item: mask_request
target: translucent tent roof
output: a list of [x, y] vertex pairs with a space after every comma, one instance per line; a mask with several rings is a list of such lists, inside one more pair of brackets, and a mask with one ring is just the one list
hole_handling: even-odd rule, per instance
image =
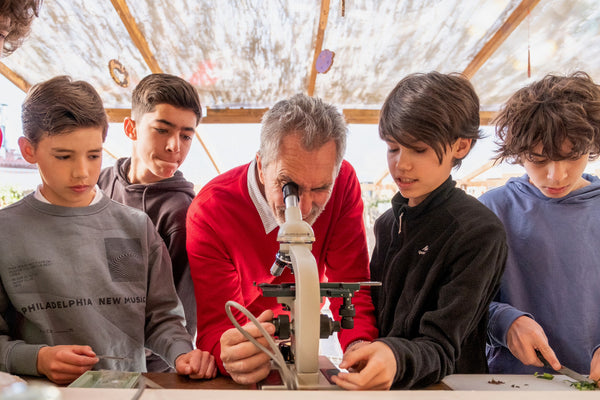
[[[317, 96], [340, 107], [350, 124], [376, 124], [379, 109], [388, 93], [402, 77], [413, 72], [463, 72], [471, 79], [481, 99], [482, 121], [487, 122], [503, 101], [520, 87], [551, 72], [564, 74], [583, 69], [600, 83], [600, 2], [596, 0], [313, 0], [294, 1], [274, 0], [118, 0], [104, 1], [75, 0], [45, 0], [39, 17], [34, 22], [31, 36], [20, 49], [0, 62], [0, 73], [24, 91], [32, 84], [63, 74], [89, 81], [99, 90], [112, 122], [119, 122], [128, 113], [132, 89], [146, 74], [162, 71], [183, 77], [196, 86], [208, 111], [199, 129], [199, 135], [215, 162], [210, 161], [202, 144], [197, 140], [186, 163], [190, 170], [213, 170], [193, 178], [201, 184], [215, 174], [215, 163], [221, 172], [241, 157], [246, 161], [256, 151], [258, 130], [255, 125], [236, 125], [241, 123], [258, 123], [264, 110], [279, 100], [298, 92]], [[386, 170], [385, 157], [374, 126], [351, 125], [351, 141], [357, 138], [356, 151], [350, 142], [348, 157], [373, 164], [362, 179], [374, 181]], [[109, 134], [107, 147], [114, 155], [126, 155], [130, 148], [123, 133]], [[324, 73], [316, 71], [316, 57], [325, 49], [334, 53], [332, 66]], [[213, 123], [235, 124], [237, 129], [230, 129]]]
[[[183, 77], [197, 86], [204, 104], [211, 108], [263, 108], [295, 93], [308, 92], [316, 50], [328, 49], [335, 53], [331, 70], [317, 75], [314, 84], [314, 94], [343, 108], [378, 109], [389, 91], [406, 74], [418, 71], [464, 72], [475, 59], [483, 61], [481, 67], [472, 72], [473, 82], [481, 97], [482, 109], [493, 110], [513, 92], [527, 82], [528, 45], [531, 51], [531, 79], [537, 79], [549, 72], [564, 73], [583, 68], [596, 79], [600, 78], [600, 2], [593, 0], [412, 0], [306, 1], [246, 0], [114, 0], [110, 1], [55, 0], [44, 2], [40, 19], [35, 21], [31, 37], [19, 51], [2, 62], [29, 85], [63, 73], [88, 80], [101, 91], [107, 108], [129, 108], [131, 90], [141, 78], [157, 69]], [[121, 87], [112, 80], [108, 65], [111, 59], [119, 60], [129, 75], [129, 87]], [[494, 44], [498, 48], [486, 58], [478, 54]], [[510, 35], [500, 41], [495, 35], [510, 29]], [[328, 12], [325, 24], [320, 17], [322, 12]]]

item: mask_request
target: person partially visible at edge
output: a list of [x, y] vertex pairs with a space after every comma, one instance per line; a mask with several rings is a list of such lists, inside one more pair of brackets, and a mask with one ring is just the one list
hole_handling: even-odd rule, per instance
[[[240, 383], [258, 382], [267, 376], [270, 370], [269, 358], [235, 329], [224, 312], [225, 303], [230, 299], [238, 302], [259, 318], [270, 334], [274, 334], [273, 316], [284, 312], [274, 297], [264, 297], [254, 283], [274, 283], [294, 282], [294, 277], [287, 268], [280, 277], [271, 276], [270, 269], [280, 248], [277, 241], [278, 227], [285, 222], [282, 186], [292, 181], [299, 185], [299, 205], [304, 220], [312, 225], [316, 239], [312, 248], [321, 281], [340, 282], [359, 282], [369, 278], [367, 245], [363, 217], [363, 205], [360, 186], [353, 167], [343, 159], [346, 145], [347, 128], [342, 115], [332, 106], [317, 98], [299, 94], [278, 102], [263, 116], [260, 147], [253, 161], [224, 173], [205, 185], [189, 207], [187, 218], [187, 248], [198, 308], [203, 310], [198, 315], [197, 347], [212, 351], [222, 374], [227, 374]], [[372, 303], [367, 289], [360, 289], [352, 300], [356, 310], [353, 329], [342, 330], [339, 337], [342, 348], [346, 350], [361, 340], [370, 341], [377, 336]], [[331, 299], [331, 310], [338, 321], [341, 299]], [[245, 327], [258, 338], [258, 330], [251, 324]], [[235, 314], [242, 325], [248, 321], [242, 314]]]
[[[202, 117], [201, 103], [197, 91], [190, 83], [179, 77], [169, 74], [158, 73], [145, 76], [132, 92], [132, 116], [124, 119], [124, 133], [132, 142], [131, 157], [120, 158], [113, 167], [105, 168], [100, 174], [98, 185], [111, 199], [143, 211], [149, 216], [166, 245], [171, 259], [173, 279], [185, 312], [187, 331], [194, 337], [196, 330], [196, 303], [186, 249], [186, 230], [185, 223], [187, 210], [195, 195], [193, 184], [186, 180], [179, 169], [189, 153], [196, 128]], [[157, 355], [148, 354], [147, 367], [149, 372], [168, 372], [171, 368]]]
[[[183, 326], [183, 311], [173, 284], [170, 259], [165, 245], [148, 216], [139, 210], [110, 200], [96, 185], [101, 170], [102, 148], [109, 127], [101, 97], [89, 83], [59, 76], [33, 86], [28, 93], [22, 108], [24, 137], [19, 138], [19, 147], [25, 160], [38, 166], [42, 182], [35, 192], [0, 210], [0, 307], [0, 370], [17, 375], [40, 375], [60, 384], [71, 382], [90, 369], [102, 369], [139, 372], [146, 372], [145, 346], [160, 355], [181, 374], [196, 378], [214, 377], [215, 369], [200, 350], [193, 350], [192, 338]], [[124, 357], [121, 361], [101, 356]]]
[[[490, 308], [488, 359], [491, 373], [527, 374], [542, 370], [542, 363], [535, 354], [537, 349], [556, 371], [563, 365], [589, 376], [597, 382], [600, 378], [600, 247], [600, 178], [584, 172], [589, 160], [597, 159], [600, 152], [600, 87], [583, 71], [566, 76], [551, 74], [517, 91], [505, 104], [495, 120], [499, 147], [496, 159], [522, 165], [526, 175], [508, 180], [505, 185], [487, 192], [479, 199], [503, 220], [508, 236], [509, 254], [499, 293]], [[555, 372], [548, 368], [544, 372]]]
[[[42, 0], [0, 0], [0, 59], [4, 56], [11, 54], [19, 47], [30, 31], [31, 24], [38, 15], [42, 4]], [[0, 147], [2, 144], [4, 133], [0, 128]]]
[[42, 0], [0, 0], [0, 57], [7, 56], [11, 54], [20, 47], [22, 43], [30, 32], [31, 25], [35, 17], [39, 16], [40, 9], [42, 4]]
[[333, 378], [338, 385], [348, 389], [420, 388], [439, 382], [447, 375], [457, 373], [487, 373], [485, 350], [488, 306], [497, 290], [506, 259], [507, 249], [505, 232], [498, 218], [474, 198], [455, 186], [451, 176], [452, 169], [459, 166], [480, 136], [479, 123], [479, 100], [470, 82], [462, 74], [414, 73], [401, 80], [388, 96], [381, 111], [379, 126], [380, 137], [386, 142], [389, 171], [400, 191], [391, 200], [391, 208], [377, 219], [374, 226], [376, 242], [370, 264], [372, 280], [382, 282], [382, 286], [373, 288], [372, 295], [380, 338], [371, 344], [364, 343], [345, 354], [339, 367], [349, 369]]

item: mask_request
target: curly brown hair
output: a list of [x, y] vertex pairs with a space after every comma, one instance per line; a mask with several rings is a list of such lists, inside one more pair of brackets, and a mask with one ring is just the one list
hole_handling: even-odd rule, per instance
[[[521, 89], [511, 96], [494, 120], [498, 147], [496, 160], [516, 164], [530, 158], [532, 149], [541, 143], [543, 148], [541, 155], [551, 160], [577, 159], [588, 153], [590, 161], [598, 158], [600, 151], [600, 87], [582, 70], [567, 76], [548, 74], [544, 78]], [[562, 147], [567, 140], [573, 147], [568, 154], [564, 154]]]
[[9, 32], [5, 39], [1, 53], [5, 56], [10, 54], [20, 47], [20, 46], [29, 33], [33, 19], [39, 15], [40, 8], [43, 0], [0, 0], [0, 16], [2, 16], [10, 18], [10, 23]]

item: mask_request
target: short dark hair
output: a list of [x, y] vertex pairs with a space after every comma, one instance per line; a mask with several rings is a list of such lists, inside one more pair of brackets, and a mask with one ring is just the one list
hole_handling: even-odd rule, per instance
[[193, 111], [196, 116], [196, 124], [199, 123], [202, 117], [202, 109], [198, 93], [194, 86], [182, 78], [173, 75], [162, 73], [154, 73], [146, 76], [140, 81], [133, 91], [132, 98], [132, 117], [135, 119], [141, 118], [142, 115], [154, 111], [157, 105], [162, 104], [168, 104], [175, 107]]
[[108, 127], [108, 119], [101, 98], [95, 89], [88, 83], [84, 81], [74, 81], [68, 76], [58, 76], [44, 82], [36, 84], [29, 90], [22, 106], [22, 122], [24, 135], [34, 146], [38, 144], [45, 133], [50, 136], [68, 133], [80, 127], [97, 127], [103, 130], [103, 142], [106, 138]]
[[[472, 139], [471, 149], [477, 140], [481, 138], [479, 107], [479, 99], [472, 85], [464, 75], [457, 73], [444, 74], [435, 71], [427, 73], [413, 73], [402, 79], [387, 97], [381, 110], [379, 124], [379, 135], [384, 140], [392, 139], [401, 145], [410, 148], [415, 148], [416, 142], [422, 142], [433, 148], [441, 164], [447, 147], [452, 145], [458, 138], [465, 138]], [[460, 166], [462, 160], [456, 159], [452, 161], [455, 167]]]
[[34, 18], [38, 16], [42, 0], [2, 0], [0, 3], [0, 16], [4, 16], [10, 18], [10, 31], [5, 39], [2, 54], [8, 55], [18, 49], [30, 31], [31, 24]]
[[[600, 152], [600, 89], [586, 72], [578, 71], [566, 76], [548, 74], [543, 78], [515, 92], [504, 105], [495, 119], [498, 149], [496, 159], [500, 161], [506, 160], [511, 163], [520, 163], [523, 157], [530, 157], [531, 150], [541, 142], [543, 149], [541, 154], [551, 160], [576, 159], [589, 152], [590, 160], [596, 159]], [[563, 154], [562, 147], [567, 140], [573, 145], [570, 154]]]
[[261, 137], [259, 153], [265, 167], [278, 157], [281, 143], [286, 136], [295, 134], [300, 136], [303, 148], [308, 151], [317, 150], [330, 141], [333, 140], [336, 145], [336, 165], [339, 169], [342, 162], [346, 147], [347, 126], [344, 117], [333, 105], [325, 103], [321, 99], [303, 94], [297, 94], [289, 98], [278, 102], [264, 114], [262, 120]]

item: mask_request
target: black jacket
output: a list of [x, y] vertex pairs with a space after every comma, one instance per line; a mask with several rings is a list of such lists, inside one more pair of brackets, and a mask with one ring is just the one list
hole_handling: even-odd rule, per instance
[[383, 282], [383, 286], [371, 288], [381, 340], [393, 350], [398, 364], [393, 388], [423, 387], [438, 382], [451, 373], [487, 373], [485, 349], [488, 306], [497, 290], [507, 255], [506, 237], [502, 223], [495, 215], [477, 200], [456, 187], [450, 178], [416, 207], [407, 207], [407, 200], [397, 193], [392, 200], [392, 208], [379, 217], [375, 224], [376, 243], [370, 264], [372, 280]]

